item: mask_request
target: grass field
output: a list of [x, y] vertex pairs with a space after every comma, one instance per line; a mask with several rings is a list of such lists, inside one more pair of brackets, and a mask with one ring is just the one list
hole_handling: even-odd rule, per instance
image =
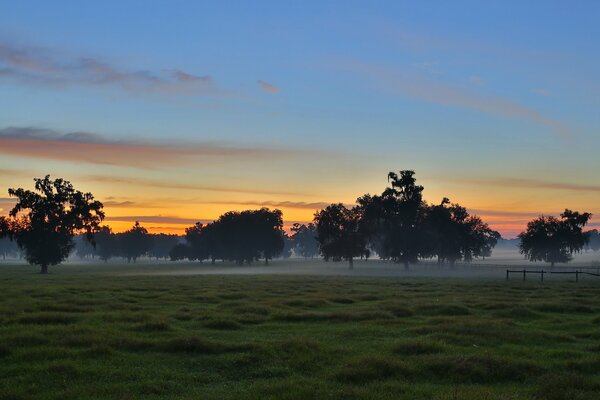
[[101, 267], [58, 267], [48, 276], [35, 275], [32, 268], [0, 266], [0, 399], [132, 398], [244, 399], [600, 399], [600, 283], [559, 281], [542, 283], [498, 279], [476, 280], [343, 276], [217, 276], [120, 276], [104, 273]]

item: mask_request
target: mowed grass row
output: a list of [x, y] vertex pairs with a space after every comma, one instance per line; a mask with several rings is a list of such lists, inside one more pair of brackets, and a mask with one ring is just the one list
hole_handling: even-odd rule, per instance
[[12, 271], [0, 274], [0, 399], [46, 398], [51, 399], [81, 398], [284, 399], [533, 399], [600, 399], [600, 284], [559, 282], [537, 283], [491, 281], [342, 277], [240, 276], [125, 277], [57, 273], [46, 277]]

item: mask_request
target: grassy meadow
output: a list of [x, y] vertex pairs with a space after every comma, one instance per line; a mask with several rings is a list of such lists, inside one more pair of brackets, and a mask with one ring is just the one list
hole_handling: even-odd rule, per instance
[[480, 280], [341, 276], [212, 275], [208, 276], [120, 276], [103, 272], [102, 266], [55, 267], [47, 277], [34, 274], [32, 267], [0, 265], [0, 399], [159, 399], [600, 399], [600, 280], [575, 283], [565, 280], [546, 282], [493, 279]]

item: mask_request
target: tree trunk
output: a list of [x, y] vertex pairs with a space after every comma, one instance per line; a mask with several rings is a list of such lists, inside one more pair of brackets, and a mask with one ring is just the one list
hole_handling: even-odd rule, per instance
[[211, 263], [213, 265], [217, 264], [216, 263], [216, 259], [214, 258], [212, 258]]
[[269, 260], [266, 256], [265, 259], [265, 265], [269, 265]]
[[406, 261], [404, 261], [405, 270], [407, 271], [410, 270], [410, 265], [408, 260]]
[[349, 269], [352, 269], [350, 270], [354, 269], [353, 262], [353, 257], [349, 257], [348, 259], [349, 265]]
[[554, 266], [555, 262], [553, 261], [552, 260], [550, 268], [552, 269]]
[[48, 265], [41, 265], [40, 275], [41, 274], [48, 274]]

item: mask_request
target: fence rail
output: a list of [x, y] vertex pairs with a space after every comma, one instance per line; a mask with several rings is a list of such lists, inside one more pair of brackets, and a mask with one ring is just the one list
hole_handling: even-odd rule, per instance
[[578, 282], [580, 275], [589, 275], [593, 276], [600, 277], [600, 274], [586, 271], [574, 270], [576, 271], [556, 271], [534, 270], [530, 270], [524, 269], [520, 270], [516, 270], [506, 269], [506, 280], [508, 281], [511, 273], [516, 274], [522, 274], [523, 278], [525, 282], [527, 274], [539, 274], [542, 282], [544, 281], [544, 274], [566, 274], [575, 275], [575, 281]]

